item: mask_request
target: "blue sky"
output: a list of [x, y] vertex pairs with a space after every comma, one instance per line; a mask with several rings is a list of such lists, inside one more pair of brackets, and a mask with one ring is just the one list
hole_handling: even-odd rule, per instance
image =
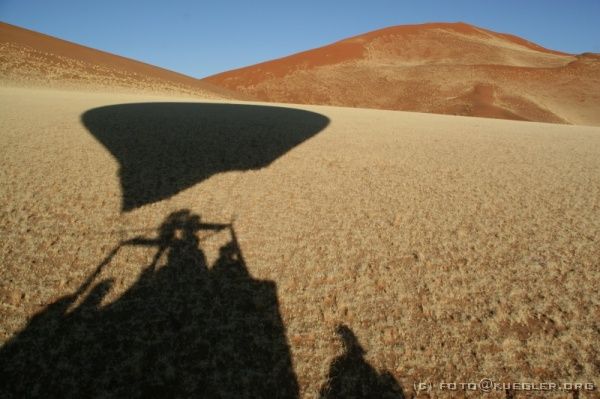
[[575, 53], [590, 51], [600, 53], [600, 0], [477, 0], [411, 0], [335, 1], [331, 0], [273, 1], [250, 0], [242, 1], [217, 0], [209, 1], [154, 0], [140, 1], [114, 0], [88, 1], [80, 0], [0, 0], [0, 20], [57, 37], [173, 70], [195, 77], [199, 77], [276, 58], [327, 44], [351, 36], [393, 25], [433, 22], [466, 22], [496, 31], [515, 34], [552, 49]]

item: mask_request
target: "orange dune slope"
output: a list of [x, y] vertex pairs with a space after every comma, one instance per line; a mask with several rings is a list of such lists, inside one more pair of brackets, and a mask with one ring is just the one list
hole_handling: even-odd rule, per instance
[[191, 77], [130, 59], [90, 48], [5, 23], [0, 22], [0, 83], [24, 86], [45, 86], [67, 88], [100, 88], [112, 90], [119, 89], [149, 91], [164, 93], [189, 94], [212, 98], [235, 98], [240, 97], [229, 91]]
[[398, 26], [378, 30], [337, 42], [330, 45], [255, 65], [210, 76], [203, 81], [268, 101], [389, 109], [547, 122], [600, 125], [600, 55], [587, 53], [580, 55], [573, 55], [547, 49], [528, 41], [512, 35], [494, 32], [463, 23], [430, 23], [432, 24]]

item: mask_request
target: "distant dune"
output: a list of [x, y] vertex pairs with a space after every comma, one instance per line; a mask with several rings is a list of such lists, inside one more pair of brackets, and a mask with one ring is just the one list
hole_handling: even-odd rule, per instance
[[0, 84], [7, 86], [45, 86], [57, 88], [98, 89], [113, 91], [139, 91], [217, 99], [233, 99], [385, 109], [573, 124], [600, 125], [600, 55], [589, 53], [574, 55], [546, 49], [536, 44], [512, 35], [498, 33], [462, 23], [439, 23], [399, 26], [374, 31], [325, 46], [279, 59], [215, 75], [202, 80], [0, 22]]
[[204, 82], [211, 83], [268, 101], [360, 107], [549, 122], [599, 125], [600, 118], [600, 55], [592, 54], [573, 55], [547, 49], [516, 36], [494, 32], [463, 23], [432, 23], [428, 24], [390, 27], [340, 41], [327, 46], [205, 78]]
[[191, 94], [209, 98], [240, 98], [226, 89], [217, 87], [188, 76], [123, 57], [90, 48], [5, 23], [0, 22], [0, 83], [21, 86], [45, 86], [65, 88], [101, 88], [113, 90], [121, 89], [149, 91], [161, 93]]

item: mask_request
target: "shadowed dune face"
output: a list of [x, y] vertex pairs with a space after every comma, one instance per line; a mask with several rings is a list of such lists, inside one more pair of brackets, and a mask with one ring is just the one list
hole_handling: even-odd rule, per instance
[[119, 175], [122, 188], [122, 211], [129, 211], [141, 206], [168, 198], [214, 175], [222, 172], [255, 170], [265, 167], [290, 150], [316, 134], [328, 125], [329, 119], [321, 114], [297, 109], [269, 106], [200, 103], [138, 103], [114, 105], [90, 110], [82, 114], [82, 122], [94, 137], [107, 148], [120, 164]]

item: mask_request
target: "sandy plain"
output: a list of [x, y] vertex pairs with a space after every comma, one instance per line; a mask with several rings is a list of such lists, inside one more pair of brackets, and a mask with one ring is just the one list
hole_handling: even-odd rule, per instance
[[[266, 394], [279, 387], [281, 397], [337, 397], [334, 374], [367, 375], [382, 381], [396, 380], [405, 397], [413, 396], [415, 382], [471, 382], [487, 377], [504, 382], [600, 382], [600, 301], [600, 128], [403, 112], [302, 105], [231, 102], [133, 94], [0, 87], [0, 343], [0, 366], [11, 378], [13, 392], [67, 392], [73, 395], [102, 391], [137, 396], [146, 394], [183, 396], [197, 388], [184, 353], [206, 354], [204, 345], [217, 345], [228, 364], [208, 364], [207, 395]], [[215, 285], [187, 287], [194, 276], [167, 274], [190, 255], [206, 258], [189, 262], [206, 265]], [[156, 369], [144, 369], [150, 359], [134, 356], [118, 364], [102, 358], [102, 353], [116, 354], [125, 347], [134, 355], [157, 347]], [[180, 335], [162, 335], [152, 344], [130, 340], [158, 327], [162, 316]], [[260, 361], [279, 365], [278, 372], [269, 374], [254, 363], [255, 375], [242, 363], [263, 350], [271, 354]], [[248, 269], [244, 277], [218, 277], [222, 258]], [[231, 298], [240, 296], [252, 304], [246, 313], [227, 312]], [[220, 336], [196, 347], [193, 328]], [[433, 390], [432, 397], [455, 397], [458, 393]], [[200, 316], [219, 325], [197, 325]], [[247, 388], [259, 376], [263, 388]], [[495, 391], [489, 397], [511, 396], [511, 392]], [[245, 330], [259, 334], [255, 340], [243, 334]], [[244, 357], [245, 344], [255, 349]], [[176, 338], [188, 346], [179, 349]], [[134, 142], [144, 151], [131, 150]]]

